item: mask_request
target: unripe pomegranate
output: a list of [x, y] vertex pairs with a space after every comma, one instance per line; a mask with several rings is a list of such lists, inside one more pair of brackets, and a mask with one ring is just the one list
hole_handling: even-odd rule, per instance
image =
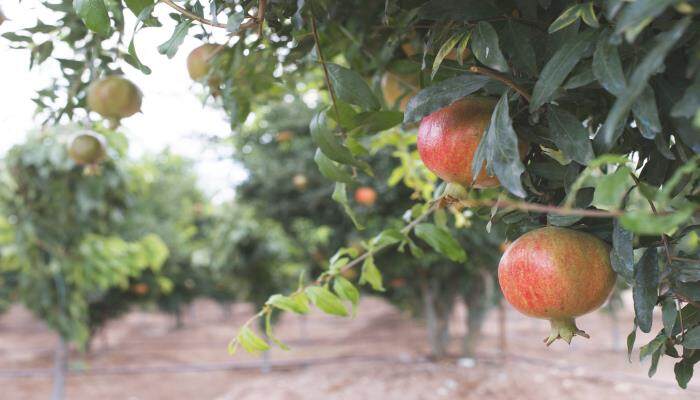
[[68, 153], [71, 159], [78, 165], [93, 165], [98, 163], [104, 159], [106, 155], [105, 147], [102, 138], [96, 135], [89, 133], [85, 133], [77, 136], [71, 142]]
[[369, 187], [359, 187], [355, 192], [354, 199], [359, 203], [366, 206], [372, 206], [376, 201], [377, 197], [377, 193], [373, 188]]
[[508, 302], [521, 312], [529, 316], [551, 320], [551, 333], [545, 340], [547, 346], [560, 337], [569, 343], [574, 335], [589, 337], [585, 332], [577, 328], [575, 318], [599, 308], [606, 300], [613, 288], [615, 281], [615, 274], [611, 267], [609, 246], [593, 235], [569, 229], [554, 227], [544, 227], [525, 234], [508, 246], [499, 263], [498, 272], [499, 282], [504, 296]]
[[88, 88], [87, 99], [87, 104], [89, 109], [96, 112], [106, 118], [117, 120], [128, 117], [140, 111], [142, 100], [142, 94], [138, 87], [128, 80], [120, 76], [108, 76], [92, 83]]
[[2, 13], [2, 9], [0, 9], [0, 25], [1, 25], [5, 22], [6, 18], [3, 12]]
[[386, 72], [382, 77], [381, 86], [385, 102], [390, 107], [394, 107], [399, 100], [398, 109], [404, 112], [411, 97], [415, 96], [419, 88], [419, 80], [417, 74], [401, 74], [401, 75], [390, 72]]
[[206, 77], [209, 73], [212, 63], [212, 61], [216, 53], [219, 46], [214, 44], [203, 44], [195, 49], [188, 55], [187, 62], [187, 66], [188, 72], [192, 80], [198, 81]]

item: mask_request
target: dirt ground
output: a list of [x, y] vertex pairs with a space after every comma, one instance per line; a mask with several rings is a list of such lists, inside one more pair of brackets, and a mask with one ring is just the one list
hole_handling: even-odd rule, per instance
[[[631, 310], [621, 316], [617, 332], [609, 315], [597, 313], [580, 319], [579, 326], [592, 335], [590, 340], [578, 338], [571, 347], [559, 342], [546, 349], [541, 340], [548, 331], [547, 322], [524, 318], [512, 309], [506, 310], [507, 344], [505, 360], [501, 355], [496, 314], [492, 313], [485, 327], [485, 335], [476, 360], [458, 359], [464, 311], [458, 310], [454, 318], [452, 351], [456, 357], [437, 362], [429, 361], [423, 326], [379, 300], [370, 298], [363, 301], [356, 319], [331, 318], [317, 313], [304, 318], [291, 315], [283, 318], [277, 330], [278, 336], [290, 344], [293, 351], [273, 350], [270, 356], [271, 372], [261, 372], [261, 360], [241, 352], [232, 357], [227, 354], [226, 347], [235, 330], [253, 312], [247, 305], [236, 305], [229, 315], [212, 302], [198, 301], [188, 313], [185, 328], [175, 330], [172, 317], [138, 310], [110, 324], [89, 355], [72, 354], [67, 389], [67, 399], [174, 400], [184, 399], [243, 400], [282, 400], [359, 399], [363, 400], [494, 399], [617, 399], [628, 394], [638, 400], [670, 396], [676, 400], [700, 398], [700, 377], [685, 391], [676, 387], [671, 360], [663, 360], [656, 376], [650, 380], [646, 375], [649, 361], [627, 363], [623, 341], [632, 321]], [[0, 400], [48, 399], [51, 385], [51, 367], [55, 337], [20, 306], [0, 317]], [[648, 341], [648, 335], [637, 343]]]

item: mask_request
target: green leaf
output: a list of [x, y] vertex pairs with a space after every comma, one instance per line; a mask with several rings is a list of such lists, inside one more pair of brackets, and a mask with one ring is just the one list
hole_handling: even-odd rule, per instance
[[659, 71], [660, 66], [662, 65], [668, 52], [672, 49], [675, 43], [680, 39], [690, 23], [691, 19], [687, 17], [675, 23], [669, 31], [657, 35], [654, 39], [654, 45], [648, 52], [637, 66], [629, 79], [629, 83], [623, 93], [618, 96], [610, 111], [600, 132], [597, 134], [601, 136], [601, 142], [607, 148], [611, 148], [621, 132], [618, 128], [628, 114], [630, 109], [637, 99], [643, 92], [651, 76]]
[[583, 165], [587, 165], [594, 157], [593, 149], [586, 129], [580, 121], [572, 114], [565, 110], [555, 106], [549, 106], [547, 116], [550, 129], [550, 136], [559, 149], [569, 158]]
[[158, 47], [158, 51], [162, 54], [166, 55], [169, 58], [173, 58], [177, 52], [181, 44], [183, 43], [192, 24], [191, 20], [184, 20], [176, 26], [172, 35], [166, 42], [162, 44]]
[[627, 4], [620, 14], [615, 29], [615, 34], [625, 33], [626, 39], [631, 43], [636, 37], [652, 20], [663, 12], [666, 8], [675, 3], [679, 3], [679, 0], [636, 0]]
[[74, 0], [73, 5], [77, 14], [78, 14], [88, 28], [94, 32], [104, 37], [108, 37], [111, 31], [110, 20], [104, 0]]
[[279, 294], [275, 294], [270, 297], [265, 304], [287, 311], [299, 314], [306, 314], [309, 310], [308, 304], [302, 298], [296, 297], [298, 298], [284, 296]]
[[636, 334], [637, 328], [636, 321], [634, 327], [634, 328], [627, 337], [626, 342], [627, 345], [628, 361], [631, 362], [631, 355], [633, 351], [634, 347], [634, 344], [636, 340]]
[[529, 28], [524, 25], [509, 19], [506, 24], [502, 34], [502, 44], [503, 50], [511, 56], [514, 70], [519, 71], [520, 70], [528, 76], [531, 77], [537, 76], [538, 70], [535, 54], [536, 54], [531, 41], [531, 32]]
[[676, 379], [678, 384], [681, 388], [686, 389], [689, 382], [693, 375], [694, 364], [686, 359], [684, 359], [674, 365], [674, 371]]
[[683, 96], [673, 107], [670, 114], [674, 117], [683, 117], [692, 119], [700, 109], [700, 75], [697, 75], [692, 85], [687, 88]]
[[693, 214], [694, 206], [689, 203], [686, 207], [681, 208], [670, 214], [658, 215], [651, 215], [646, 211], [630, 211], [625, 213], [620, 219], [623, 226], [627, 229], [635, 233], [643, 235], [659, 235], [663, 233], [671, 232], [676, 229], [682, 224], [687, 222]]
[[629, 168], [623, 166], [618, 168], [614, 173], [601, 176], [597, 178], [593, 200], [592, 204], [598, 208], [608, 210], [620, 209], [622, 205], [622, 201], [628, 189], [632, 184]]
[[341, 299], [324, 287], [316, 286], [313, 286], [306, 288], [305, 292], [313, 304], [318, 308], [327, 314], [339, 316], [348, 316], [348, 312], [341, 300]]
[[492, 0], [461, 0], [457, 1], [451, 0], [431, 0], [421, 6], [417, 15], [422, 19], [435, 20], [444, 20], [448, 19], [462, 21], [476, 21], [499, 16], [505, 11], [496, 5], [497, 3]]
[[362, 267], [361, 274], [359, 282], [361, 284], [368, 284], [376, 291], [382, 292], [386, 290], [383, 286], [383, 281], [381, 273], [378, 268], [377, 268], [372, 255], [369, 255], [365, 260]]
[[665, 332], [667, 337], [670, 338], [673, 336], [674, 327], [678, 314], [675, 301], [670, 297], [666, 297], [662, 305], [662, 318]]
[[320, 149], [317, 149], [314, 159], [322, 175], [327, 178], [337, 182], [349, 183], [353, 181], [352, 177], [345, 168], [339, 165], [324, 155]]
[[340, 204], [343, 208], [346, 213], [351, 219], [356, 229], [363, 230], [364, 226], [359, 222], [352, 208], [350, 207], [347, 195], [346, 184], [341, 182], [336, 182], [335, 188], [332, 197], [332, 199]]
[[268, 311], [265, 315], [265, 332], [267, 337], [283, 350], [288, 351], [290, 348], [274, 336], [271, 319], [272, 317], [272, 313]]
[[653, 310], [656, 304], [658, 295], [659, 274], [658, 269], [658, 253], [655, 247], [649, 247], [644, 253], [634, 268], [634, 278], [633, 295], [635, 315], [640, 330], [646, 333], [650, 332], [652, 326], [653, 316]]
[[632, 110], [636, 118], [642, 136], [648, 139], [654, 139], [657, 133], [661, 132], [662, 128], [658, 112], [655, 93], [650, 85], [646, 85], [641, 95], [633, 105]]
[[648, 377], [651, 378], [656, 373], [659, 361], [662, 355], [664, 354], [665, 350], [665, 341], [663, 341], [661, 346], [652, 354], [652, 357], [650, 367], [648, 373]]
[[454, 238], [450, 232], [436, 225], [428, 223], [423, 223], [416, 226], [414, 231], [416, 235], [431, 246], [437, 252], [446, 256], [451, 260], [457, 262], [464, 262], [467, 258], [467, 254], [458, 241]]
[[490, 175], [496, 175], [503, 186], [516, 196], [524, 198], [526, 193], [522, 186], [520, 178], [525, 169], [521, 161], [517, 136], [513, 128], [511, 118], [509, 114], [508, 94], [506, 91], [500, 99], [494, 110], [488, 127], [478, 147], [472, 162], [473, 176], [478, 176], [485, 162], [488, 161], [486, 165], [487, 170]]
[[334, 161], [344, 164], [349, 164], [353, 165], [357, 163], [354, 157], [351, 153], [341, 142], [331, 127], [327, 115], [328, 110], [323, 110], [316, 114], [312, 119], [310, 123], [310, 130], [312, 138], [326, 157]]
[[453, 50], [464, 34], [461, 32], [457, 32], [445, 41], [436, 55], [433, 63], [431, 75], [431, 79], [433, 79], [445, 57]]
[[360, 296], [359, 291], [350, 281], [345, 278], [341, 276], [335, 276], [333, 284], [333, 289], [338, 296], [343, 300], [350, 301], [353, 307], [353, 315], [355, 314], [357, 305], [358, 305]]
[[371, 244], [372, 248], [380, 248], [401, 242], [405, 239], [405, 235], [404, 235], [397, 229], [390, 228], [383, 231], [372, 239]]
[[548, 29], [548, 33], [551, 34], [565, 28], [578, 20], [581, 15], [582, 9], [582, 5], [576, 4], [568, 8], [555, 20], [551, 24]]
[[132, 11], [134, 15], [138, 17], [142, 12], [142, 11], [148, 7], [154, 6], [154, 0], [125, 0], [126, 6]]
[[593, 60], [592, 64], [595, 77], [600, 83], [602, 87], [612, 94], [618, 96], [622, 94], [627, 86], [617, 46], [610, 43], [610, 38], [606, 31], [605, 33], [601, 34], [597, 43], [593, 56]]
[[270, 349], [269, 345], [261, 338], [254, 333], [251, 329], [246, 326], [244, 326], [239, 332], [235, 340], [248, 352], [254, 354], [264, 351], [266, 351]]
[[469, 95], [481, 89], [491, 79], [485, 76], [470, 73], [466, 73], [462, 75], [442, 81], [437, 84], [424, 89], [419, 92], [409, 101], [404, 117], [404, 123], [410, 123], [417, 122], [423, 117], [449, 105], [456, 101]]
[[593, 2], [587, 2], [589, 3], [582, 4], [581, 7], [580, 15], [585, 24], [592, 28], [598, 28], [600, 25], [597, 17], [595, 13], [594, 6]]
[[700, 326], [697, 326], [692, 329], [688, 330], [686, 334], [682, 343], [685, 348], [692, 349], [700, 349]]
[[653, 354], [661, 348], [662, 348], [666, 341], [666, 337], [661, 332], [657, 336], [648, 343], [640, 348], [640, 353], [639, 355], [640, 361], [644, 361], [648, 357]]
[[574, 71], [574, 75], [569, 78], [562, 87], [568, 90], [574, 89], [585, 86], [592, 83], [596, 81], [596, 77], [595, 76], [591, 65], [588, 65], [582, 68], [578, 68]]
[[625, 278], [628, 282], [632, 281], [634, 273], [634, 253], [633, 244], [634, 234], [621, 226], [619, 220], [615, 219], [613, 223], [611, 261], [612, 267], [615, 272]]
[[594, 39], [597, 31], [587, 31], [578, 33], [568, 38], [550, 59], [544, 67], [534, 87], [529, 109], [532, 113], [551, 99], [571, 71], [585, 54], [590, 51]]
[[142, 63], [138, 57], [135, 46], [133, 36], [128, 48], [128, 55], [124, 56], [124, 60], [135, 68], [139, 69], [142, 73], [147, 74], [151, 74], [152, 70], [147, 66]]
[[341, 100], [350, 104], [356, 105], [366, 110], [376, 110], [380, 109], [381, 105], [366, 82], [357, 72], [333, 63], [327, 63], [326, 66], [328, 70], [331, 85], [336, 96]]
[[472, 31], [471, 48], [475, 58], [485, 65], [500, 72], [506, 72], [509, 70], [507, 62], [500, 49], [498, 34], [491, 24], [481, 20]]

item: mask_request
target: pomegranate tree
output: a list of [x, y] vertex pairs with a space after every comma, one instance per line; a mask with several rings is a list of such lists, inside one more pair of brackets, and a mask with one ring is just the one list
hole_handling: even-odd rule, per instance
[[589, 337], [585, 332], [577, 328], [575, 318], [599, 308], [607, 299], [615, 283], [615, 275], [611, 266], [609, 246], [593, 235], [574, 230], [555, 227], [544, 227], [525, 234], [508, 246], [500, 261], [498, 269], [498, 277], [503, 294], [507, 301], [519, 311], [529, 316], [551, 320], [551, 334], [544, 340], [547, 345], [560, 338], [569, 343], [574, 335]]

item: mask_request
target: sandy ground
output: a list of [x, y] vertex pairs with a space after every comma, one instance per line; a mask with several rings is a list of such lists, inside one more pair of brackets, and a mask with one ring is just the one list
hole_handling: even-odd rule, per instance
[[[379, 399], [383, 400], [472, 399], [609, 399], [632, 396], [637, 400], [671, 396], [676, 400], [700, 398], [700, 378], [685, 391], [676, 387], [671, 360], [663, 360], [656, 376], [651, 380], [645, 375], [649, 363], [627, 362], [623, 343], [633, 317], [628, 310], [621, 318], [617, 336], [610, 316], [598, 313], [579, 319], [579, 326], [593, 336], [591, 340], [579, 339], [570, 347], [561, 342], [547, 349], [541, 342], [548, 329], [546, 322], [524, 318], [512, 309], [507, 310], [507, 347], [505, 360], [501, 355], [496, 314], [492, 313], [485, 328], [486, 336], [479, 348], [477, 360], [459, 360], [458, 355], [464, 310], [458, 310], [454, 316], [452, 352], [456, 356], [437, 362], [428, 360], [424, 328], [378, 299], [365, 299], [356, 319], [332, 318], [316, 313], [304, 319], [291, 315], [283, 318], [277, 330], [278, 335], [292, 346], [292, 352], [271, 351], [272, 372], [264, 373], [260, 370], [261, 359], [241, 353], [231, 358], [225, 350], [235, 328], [253, 312], [247, 305], [236, 305], [228, 318], [217, 305], [204, 301], [197, 302], [188, 314], [185, 329], [174, 330], [171, 317], [137, 310], [110, 324], [90, 355], [72, 354], [67, 389], [67, 399], [174, 400], [185, 399], [254, 400]], [[19, 306], [0, 317], [0, 400], [49, 399], [51, 381], [50, 373], [55, 337]], [[648, 342], [647, 335], [637, 344]]]

